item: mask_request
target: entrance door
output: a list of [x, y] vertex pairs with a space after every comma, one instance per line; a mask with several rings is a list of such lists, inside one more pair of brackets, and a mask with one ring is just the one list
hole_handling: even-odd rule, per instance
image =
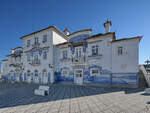
[[79, 85], [82, 85], [83, 83], [83, 70], [81, 69], [76, 69], [75, 72], [75, 83]]
[[35, 83], [39, 83], [39, 76], [38, 78], [39, 75], [38, 70], [35, 70], [34, 75], [35, 73], [34, 77], [34, 81]]
[[16, 72], [16, 81], [19, 82], [19, 72]]

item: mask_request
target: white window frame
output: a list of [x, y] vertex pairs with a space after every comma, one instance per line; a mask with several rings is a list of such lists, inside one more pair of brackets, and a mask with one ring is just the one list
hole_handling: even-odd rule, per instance
[[92, 45], [91, 49], [92, 55], [92, 56], [100, 54], [99, 53], [99, 46], [97, 45]]
[[67, 50], [63, 50], [62, 53], [62, 57], [63, 59], [67, 59], [68, 57], [68, 51]]
[[33, 59], [34, 61], [38, 61], [40, 56], [39, 57], [39, 53], [38, 52], [34, 52], [36, 53], [33, 53]]
[[[62, 73], [61, 74], [66, 77], [70, 76], [69, 75], [69, 70], [67, 69], [62, 69]], [[66, 71], [66, 74], [64, 74], [64, 71]]]
[[38, 70], [34, 70], [34, 76], [37, 77], [39, 76], [39, 74]]
[[42, 72], [43, 77], [47, 77], [48, 76], [47, 71], [45, 68]]
[[46, 43], [47, 41], [47, 35], [43, 35], [43, 43]]
[[27, 70], [27, 75], [28, 77], [31, 76], [31, 71], [29, 70]]
[[39, 37], [35, 37], [34, 39], [34, 43], [35, 45], [39, 43]]
[[27, 62], [29, 62], [31, 60], [30, 55], [31, 54], [27, 53]]
[[123, 55], [123, 47], [121, 46], [117, 48], [118, 56]]
[[77, 58], [82, 57], [82, 47], [76, 47], [75, 50], [75, 54]]
[[[100, 75], [100, 69], [98, 68], [91, 68], [90, 71], [90, 75], [92, 76], [96, 76]], [[98, 73], [97, 74], [93, 74], [92, 70], [93, 71], [94, 70], [98, 70]]]
[[47, 59], [47, 51], [44, 51], [43, 54], [43, 59]]
[[27, 42], [27, 47], [30, 47], [31, 44], [31, 40], [28, 39]]
[[[74, 70], [75, 76], [76, 78], [79, 77], [83, 78], [83, 69], [76, 69]], [[79, 72], [76, 71], [81, 71], [81, 73]], [[82, 77], [79, 75], [82, 74]], [[77, 73], [78, 75], [77, 77], [76, 75]]]

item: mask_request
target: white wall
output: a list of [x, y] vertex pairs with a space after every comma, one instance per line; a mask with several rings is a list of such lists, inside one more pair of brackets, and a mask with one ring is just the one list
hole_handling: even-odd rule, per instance
[[[26, 70], [30, 70], [32, 74], [33, 73], [35, 72], [33, 71], [37, 69], [39, 72], [39, 73], [43, 73], [41, 72], [45, 69], [48, 71], [46, 72], [50, 72], [49, 64], [53, 64], [52, 60], [51, 60], [53, 56], [53, 52], [52, 49], [53, 51], [52, 38], [52, 31], [50, 30], [46, 30], [35, 34], [35, 37], [39, 37], [39, 41], [40, 45], [38, 49], [44, 50], [42, 49], [46, 47], [47, 49], [48, 47], [47, 58], [48, 59], [43, 59], [43, 54], [41, 54], [41, 56], [39, 58], [41, 62], [42, 63], [38, 66], [33, 66], [30, 64], [29, 63], [31, 62], [27, 62], [27, 53], [31, 54], [33, 46], [32, 48], [32, 44], [34, 43], [34, 38], [32, 35], [30, 38], [26, 38], [23, 40], [24, 44], [24, 50], [22, 51], [26, 52], [24, 51], [30, 51], [26, 53], [24, 53], [23, 54], [23, 58], [24, 64], [25, 70], [24, 68], [24, 73], [28, 71]], [[26, 45], [28, 44], [26, 44], [28, 39], [32, 40], [31, 41], [31, 46], [27, 48]], [[43, 35], [47, 35], [47, 42], [45, 43], [41, 42], [43, 41]], [[31, 55], [30, 58], [32, 58]]]
[[52, 31], [53, 35], [53, 44], [55, 45], [61, 43], [68, 41], [62, 37], [57, 33], [54, 31]]
[[[138, 39], [131, 39], [133, 40], [128, 40], [113, 42], [112, 45], [112, 72], [115, 73], [133, 73], [138, 72], [138, 64], [139, 66], [138, 59], [138, 54], [139, 48], [138, 50], [139, 44], [139, 43]], [[122, 47], [121, 46], [123, 47], [123, 54], [118, 56], [118, 47]]]

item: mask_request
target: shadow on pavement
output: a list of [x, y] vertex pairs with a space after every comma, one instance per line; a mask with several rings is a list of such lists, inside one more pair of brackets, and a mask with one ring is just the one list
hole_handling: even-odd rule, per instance
[[87, 96], [98, 95], [107, 93], [118, 92], [122, 91], [126, 94], [128, 94], [140, 92], [144, 90], [145, 89], [138, 89], [120, 88], [103, 87], [93, 86], [82, 86], [67, 84], [57, 84], [49, 85], [50, 87], [50, 95], [44, 97], [40, 96], [35, 96], [33, 93], [34, 89], [37, 89], [39, 85], [35, 84], [17, 83], [12, 84], [10, 83], [0, 83], [0, 108], [13, 107], [23, 105], [33, 104], [37, 103], [54, 101], [64, 99], [70, 99], [74, 98]]

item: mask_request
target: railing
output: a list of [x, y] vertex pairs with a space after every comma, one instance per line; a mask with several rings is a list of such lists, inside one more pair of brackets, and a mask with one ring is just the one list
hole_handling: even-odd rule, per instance
[[75, 63], [84, 63], [86, 60], [85, 56], [80, 56], [82, 57], [72, 57], [72, 62]]
[[41, 64], [40, 60], [33, 60], [33, 62], [32, 60], [30, 64], [36, 66]]
[[40, 43], [35, 43], [31, 46], [34, 47], [39, 47], [40, 45]]
[[8, 66], [19, 67], [20, 67], [24, 64], [22, 63], [12, 63]]
[[102, 58], [102, 54], [97, 54], [99, 55], [91, 55], [87, 57], [89, 58], [98, 58], [96, 59]]
[[63, 58], [59, 60], [62, 62], [66, 62], [70, 61], [70, 58]]

